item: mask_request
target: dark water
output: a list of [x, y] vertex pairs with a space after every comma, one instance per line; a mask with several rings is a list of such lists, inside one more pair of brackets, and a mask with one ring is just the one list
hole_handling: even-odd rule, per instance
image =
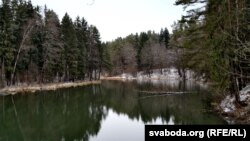
[[[162, 83], [156, 82], [145, 82], [141, 83], [133, 82], [105, 81], [100, 85], [87, 86], [79, 88], [65, 89], [47, 92], [40, 92], [32, 94], [9, 96], [0, 97], [0, 141], [89, 141], [144, 141], [144, 124], [225, 124], [225, 122], [213, 114], [206, 112], [208, 100], [206, 100], [209, 93], [206, 89], [191, 83], [171, 82], [162, 81]], [[149, 96], [139, 93], [140, 90], [157, 91], [187, 91], [192, 92], [188, 94], [160, 96]]]

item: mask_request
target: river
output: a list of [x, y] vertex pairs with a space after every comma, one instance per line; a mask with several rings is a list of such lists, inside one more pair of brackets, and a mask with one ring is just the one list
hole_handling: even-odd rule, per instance
[[[206, 88], [191, 82], [165, 81], [148, 81], [140, 82], [134, 81], [130, 82], [114, 81], [102, 81], [102, 84], [85, 86], [83, 87], [62, 89], [54, 91], [49, 91], [37, 92], [33, 94], [23, 94], [4, 96], [0, 96], [0, 141], [119, 141], [144, 141], [144, 124], [226, 124], [223, 120], [211, 112], [207, 112], [209, 108], [209, 102], [208, 98], [211, 92]], [[155, 96], [140, 93], [140, 91], [186, 91], [190, 93]]]

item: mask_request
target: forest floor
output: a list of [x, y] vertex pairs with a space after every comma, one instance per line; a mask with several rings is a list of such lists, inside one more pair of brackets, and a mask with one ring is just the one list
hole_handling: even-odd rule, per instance
[[74, 82], [56, 83], [42, 84], [26, 85], [22, 84], [24, 85], [14, 86], [6, 87], [2, 89], [0, 89], [0, 95], [13, 95], [19, 93], [33, 93], [37, 91], [55, 90], [63, 88], [77, 87], [82, 86], [94, 84], [99, 84], [102, 82], [99, 80], [95, 80], [97, 81], [78, 81]]
[[250, 124], [250, 84], [243, 89], [239, 92], [240, 100], [243, 104], [244, 102], [244, 106], [240, 105], [239, 104], [235, 102], [235, 97], [229, 95], [224, 98], [221, 102], [221, 103], [216, 106], [216, 109], [226, 121], [230, 124]]

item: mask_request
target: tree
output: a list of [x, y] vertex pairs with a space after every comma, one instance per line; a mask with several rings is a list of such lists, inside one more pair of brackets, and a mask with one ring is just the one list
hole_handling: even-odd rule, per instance
[[[89, 39], [87, 51], [88, 53], [88, 72], [89, 79], [92, 80], [93, 78], [93, 76], [95, 80], [96, 79], [100, 78], [100, 75], [102, 63], [102, 48], [100, 38], [100, 34], [98, 30], [95, 26], [91, 25], [89, 28]], [[98, 75], [99, 73], [99, 77]], [[93, 75], [94, 73], [94, 76]]]
[[41, 27], [37, 29], [33, 36], [33, 41], [36, 46], [37, 50], [37, 64], [40, 76], [39, 82], [47, 82], [51, 81], [55, 78], [55, 81], [59, 81], [59, 78], [62, 77], [63, 73], [63, 65], [61, 59], [62, 61], [62, 43], [61, 39], [60, 22], [55, 12], [51, 10], [47, 10], [45, 7], [45, 24], [40, 26]]
[[65, 81], [73, 80], [74, 81], [76, 79], [77, 73], [78, 58], [79, 54], [79, 50], [77, 47], [77, 40], [76, 33], [72, 20], [67, 13], [63, 16], [61, 28], [62, 34], [62, 38], [64, 42], [64, 48], [63, 46], [64, 56], [64, 69]]
[[[249, 75], [249, 50], [249, 34], [246, 29], [248, 23], [246, 13], [249, 12], [249, 6], [247, 1], [231, 0], [223, 0], [219, 1], [213, 0], [204, 1], [200, 0], [195, 1], [189, 0], [177, 0], [175, 4], [188, 6], [188, 5], [196, 3], [202, 3], [206, 2], [205, 8], [191, 9], [188, 14], [182, 18], [181, 23], [186, 24], [187, 26], [186, 31], [188, 31], [186, 35], [184, 45], [187, 47], [195, 46], [198, 48], [195, 49], [197, 53], [192, 56], [188, 63], [193, 62], [192, 64], [204, 64], [201, 68], [207, 67], [207, 71], [205, 72], [210, 79], [217, 83], [220, 88], [230, 92], [230, 93], [235, 95], [236, 101], [240, 103], [239, 98], [239, 91], [250, 81], [248, 77]], [[201, 63], [202, 60], [197, 56], [206, 56], [206, 61]], [[193, 66], [197, 68], [197, 65]], [[197, 38], [199, 40], [197, 43]]]
[[132, 44], [128, 43], [125, 43], [125, 44], [121, 46], [120, 50], [119, 55], [120, 64], [122, 72], [133, 72], [135, 71], [137, 67], [136, 60], [136, 51]]
[[62, 20], [61, 25], [56, 13], [52, 10], [48, 10], [45, 5], [44, 18], [43, 18], [39, 7], [33, 7], [32, 2], [31, 1], [15, 0], [2, 0], [0, 7], [0, 83], [1, 87], [8, 85], [12, 85], [20, 83], [24, 83], [37, 82], [42, 83], [64, 81], [84, 80], [88, 69], [91, 74], [94, 72], [94, 78], [96, 79], [100, 78], [100, 74], [103, 66], [108, 66], [107, 59], [108, 61], [108, 54], [102, 46], [100, 39], [100, 33], [96, 27], [87, 25], [87, 21], [83, 18], [81, 19], [78, 17], [74, 23], [67, 13], [65, 15]]
[[13, 69], [11, 73], [11, 81], [10, 79], [11, 85], [12, 85], [16, 83], [18, 71], [24, 71], [19, 69], [22, 68], [26, 70], [26, 79], [28, 76], [28, 70], [30, 66], [29, 66], [32, 62], [31, 58], [32, 46], [30, 43], [31, 39], [31, 34], [34, 28], [39, 24], [40, 16], [31, 3], [31, 1], [22, 3], [22, 1], [20, 1], [17, 11], [15, 12], [17, 16], [14, 20], [14, 25], [19, 28], [17, 28], [16, 33], [15, 47], [16, 53], [14, 57], [15, 57], [13, 61]]
[[78, 75], [78, 79], [85, 79], [85, 75], [87, 71], [87, 54], [88, 36], [88, 26], [87, 22], [83, 17], [80, 21], [80, 17], [77, 17], [75, 22], [74, 24], [76, 32], [77, 38], [77, 46], [80, 52], [79, 56], [78, 57], [78, 62], [79, 62], [77, 67]]
[[163, 29], [165, 30], [161, 29], [159, 37], [159, 42], [162, 43], [162, 41], [167, 49], [169, 45], [169, 43], [170, 35], [168, 29], [167, 28]]
[[11, 11], [10, 0], [2, 0], [2, 4], [0, 8], [0, 38], [1, 36], [0, 44], [0, 48], [1, 66], [1, 81], [4, 87], [7, 83], [7, 85], [10, 85], [11, 74], [12, 68], [12, 61], [14, 57], [14, 48], [15, 50], [14, 42], [15, 38], [14, 34], [14, 30], [12, 30], [12, 23], [13, 23], [12, 19], [13, 16]]
[[146, 34], [148, 33], [142, 32], [139, 37], [137, 49], [137, 65], [138, 63], [137, 67], [138, 65], [138, 70], [140, 70], [142, 66], [141, 61], [141, 52], [146, 43], [149, 39], [148, 35]]
[[167, 48], [163, 45], [159, 43], [160, 34], [156, 33], [153, 31], [146, 31], [148, 32], [143, 32], [139, 34], [135, 34], [135, 35], [132, 34], [124, 38], [117, 38], [115, 41], [107, 43], [107, 49], [110, 55], [111, 61], [113, 67], [112, 74], [115, 74], [114, 75], [126, 72], [129, 73], [134, 73], [134, 72], [147, 70], [147, 71], [149, 75], [153, 68], [154, 69], [161, 69], [165, 67], [169, 67], [172, 65], [173, 61], [173, 57], [172, 53], [171, 48]]

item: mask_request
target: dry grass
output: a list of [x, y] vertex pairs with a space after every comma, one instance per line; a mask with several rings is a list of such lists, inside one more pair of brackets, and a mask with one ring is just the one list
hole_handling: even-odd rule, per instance
[[41, 84], [32, 85], [24, 86], [16, 86], [6, 87], [0, 90], [0, 95], [9, 95], [9, 94], [13, 95], [19, 93], [33, 93], [37, 91], [50, 90], [55, 90], [63, 88], [77, 87], [82, 86], [93, 84], [99, 84], [102, 82], [100, 81], [80, 81], [78, 82], [73, 82], [59, 83]]
[[117, 76], [113, 77], [102, 77], [101, 80], [125, 80], [125, 78]]

